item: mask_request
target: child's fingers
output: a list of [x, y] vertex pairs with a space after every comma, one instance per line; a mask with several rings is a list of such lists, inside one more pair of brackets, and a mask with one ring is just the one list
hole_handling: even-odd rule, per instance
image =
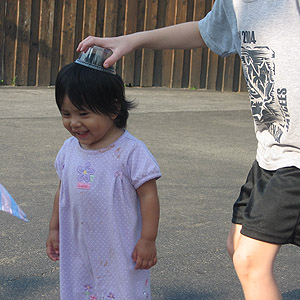
[[136, 260], [136, 263], [135, 270], [142, 269], [143, 261], [141, 257], [139, 255]]
[[152, 259], [148, 260], [146, 259], [142, 259], [142, 258], [138, 256], [136, 260], [136, 264], [135, 268], [136, 270], [139, 269], [149, 269], [154, 266], [157, 262], [157, 258]]
[[137, 260], [135, 269], [137, 270], [139, 269], [143, 270], [144, 269], [149, 269], [154, 265], [153, 262], [154, 261], [143, 260], [138, 258]]
[[153, 266], [157, 264], [157, 257], [155, 257], [153, 261]]
[[137, 252], [136, 248], [135, 248], [132, 255], [133, 262], [136, 262], [137, 258]]
[[55, 261], [59, 260], [59, 254], [56, 252], [52, 250], [48, 250], [47, 253], [48, 257], [53, 261]]
[[55, 261], [59, 260], [59, 247], [58, 243], [47, 243], [47, 250], [46, 248], [47, 255], [51, 260]]
[[153, 260], [149, 260], [147, 269], [151, 268], [151, 266], [152, 268], [155, 264], [156, 266], [157, 260], [156, 256]]
[[54, 249], [52, 247], [48, 246], [47, 249], [47, 255], [51, 260], [55, 261], [56, 260], [54, 254]]

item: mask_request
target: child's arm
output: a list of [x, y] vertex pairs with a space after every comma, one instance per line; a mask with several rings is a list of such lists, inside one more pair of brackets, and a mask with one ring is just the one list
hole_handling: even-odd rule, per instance
[[47, 248], [47, 254], [50, 259], [54, 261], [60, 260], [59, 259], [59, 198], [61, 182], [55, 195], [54, 200], [52, 216], [50, 222], [49, 229], [49, 233], [46, 244]]
[[77, 51], [85, 51], [90, 47], [94, 45], [111, 49], [114, 53], [103, 63], [104, 67], [108, 67], [112, 65], [123, 56], [136, 49], [141, 48], [149, 48], [158, 50], [169, 49], [188, 49], [206, 47], [198, 28], [198, 21], [193, 21], [148, 31], [139, 32], [113, 38], [99, 38], [90, 36], [80, 42], [77, 48]]
[[141, 209], [142, 219], [142, 231], [140, 239], [136, 245], [132, 256], [133, 260], [136, 264], [135, 269], [149, 269], [157, 263], [157, 257], [155, 241], [156, 239], [158, 229], [159, 217], [160, 212], [159, 201], [157, 191], [156, 178], [145, 183], [137, 189], [138, 197], [139, 195]]

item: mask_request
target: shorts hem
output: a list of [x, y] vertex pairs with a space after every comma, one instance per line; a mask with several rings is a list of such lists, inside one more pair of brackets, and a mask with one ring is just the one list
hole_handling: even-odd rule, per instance
[[291, 241], [289, 240], [284, 239], [268, 235], [268, 234], [260, 232], [255, 231], [248, 228], [246, 228], [243, 226], [241, 230], [241, 234], [248, 237], [261, 241], [273, 244], [282, 245], [291, 243]]
[[231, 222], [234, 224], [241, 225], [242, 225], [242, 219], [240, 218], [232, 218]]

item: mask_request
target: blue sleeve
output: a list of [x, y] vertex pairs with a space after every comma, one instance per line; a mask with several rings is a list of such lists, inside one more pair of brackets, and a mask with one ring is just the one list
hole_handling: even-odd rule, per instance
[[207, 46], [213, 51], [219, 55], [223, 56], [227, 56], [231, 54], [240, 53], [240, 40], [237, 27], [236, 15], [233, 6], [232, 0], [216, 0], [211, 11], [206, 15], [207, 16], [198, 22], [199, 30], [202, 37]]

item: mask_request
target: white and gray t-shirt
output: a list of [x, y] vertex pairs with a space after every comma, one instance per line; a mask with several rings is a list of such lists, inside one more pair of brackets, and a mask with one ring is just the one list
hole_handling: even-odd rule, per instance
[[240, 55], [248, 88], [256, 135], [258, 142], [257, 154], [256, 159], [261, 167], [268, 170], [273, 170], [284, 167], [293, 166], [300, 167], [300, 52], [298, 48], [300, 44], [300, 0], [216, 0], [212, 10], [205, 18], [199, 21], [199, 30], [205, 42], [210, 49], [220, 55], [224, 56], [236, 53]]

